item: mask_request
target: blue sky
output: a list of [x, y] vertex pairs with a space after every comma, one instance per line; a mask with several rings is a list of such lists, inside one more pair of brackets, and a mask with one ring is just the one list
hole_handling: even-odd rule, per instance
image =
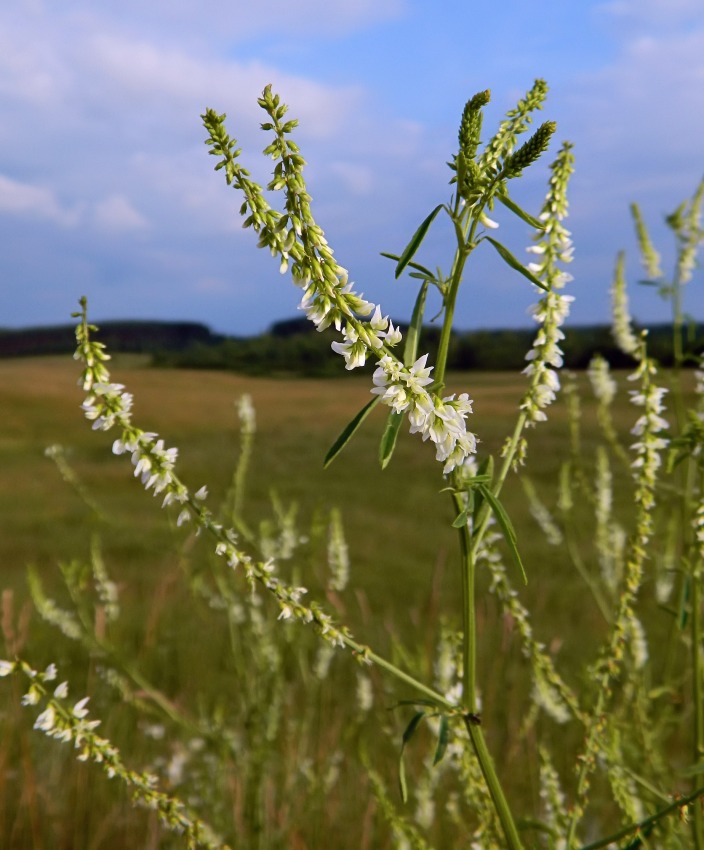
[[[239, 199], [212, 170], [199, 117], [206, 105], [228, 113], [230, 133], [241, 141], [244, 163], [264, 182], [270, 164], [258, 153], [266, 143], [255, 97], [271, 82], [301, 123], [299, 134], [317, 218], [359, 291], [396, 319], [407, 319], [415, 294], [411, 281], [393, 281], [392, 266], [379, 252], [401, 250], [419, 222], [437, 204], [449, 199], [447, 160], [454, 154], [457, 125], [465, 100], [480, 89], [493, 91], [484, 124], [486, 137], [537, 76], [547, 79], [551, 92], [540, 119], [558, 121], [557, 142], [514, 191], [528, 209], [538, 211], [545, 191], [548, 164], [562, 138], [574, 142], [576, 161], [569, 222], [575, 243], [572, 324], [608, 321], [608, 291], [617, 250], [627, 249], [629, 279], [637, 281], [640, 271], [627, 205], [638, 200], [669, 269], [674, 254], [661, 218], [692, 194], [704, 171], [704, 9], [701, 0], [505, 0], [500, 4], [406, 0], [262, 0], [258, 3], [214, 0], [102, 0], [3, 0], [0, 10], [0, 327], [66, 323], [81, 294], [87, 294], [94, 318], [194, 319], [228, 334], [251, 334], [296, 313], [299, 293], [238, 222]], [[472, 259], [456, 316], [459, 328], [528, 326], [527, 310], [536, 296], [528, 283], [479, 248]], [[654, 291], [632, 286], [632, 312], [644, 323], [667, 318]], [[517, 256], [530, 242], [530, 232], [500, 216], [499, 234]], [[686, 294], [686, 310], [704, 321], [703, 275], [698, 271]], [[422, 258], [427, 265], [446, 264], [444, 231], [440, 227], [428, 241]]]

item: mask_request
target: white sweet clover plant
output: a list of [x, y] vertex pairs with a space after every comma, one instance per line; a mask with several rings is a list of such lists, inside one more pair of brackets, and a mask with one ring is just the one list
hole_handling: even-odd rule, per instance
[[[423, 683], [355, 639], [315, 602], [305, 603], [306, 589], [280, 580], [273, 559], [256, 560], [241, 546], [237, 534], [208, 511], [206, 487], [191, 491], [176, 474], [177, 449], [168, 447], [157, 434], [139, 429], [132, 421], [132, 395], [111, 378], [103, 345], [92, 338], [85, 298], [80, 303], [76, 358], [83, 362], [84, 413], [96, 430], [117, 431], [112, 451], [130, 456], [136, 477], [167, 506], [176, 507], [178, 525], [190, 521], [213, 537], [215, 553], [275, 597], [282, 617], [312, 624], [330, 647], [348, 647], [361, 662], [374, 663], [415, 691], [429, 716], [441, 718], [438, 727], [446, 737], [449, 720], [459, 720], [467, 730], [466, 745], [474, 752], [507, 847], [517, 850], [522, 844], [483, 737], [476, 680], [475, 564], [493, 513], [519, 563], [513, 529], [497, 498], [508, 470], [525, 452], [522, 435], [524, 427], [540, 420], [559, 387], [555, 370], [562, 364], [560, 328], [572, 300], [559, 291], [570, 278], [559, 266], [572, 258], [569, 237], [561, 222], [566, 213], [566, 186], [573, 166], [570, 145], [564, 145], [553, 165], [549, 193], [539, 218], [520, 208], [508, 194], [508, 183], [536, 161], [547, 148], [556, 125], [544, 122], [520, 147], [516, 139], [529, 128], [534, 110], [541, 109], [548, 88], [540, 79], [506, 118], [480, 154], [479, 149], [483, 110], [490, 92], [480, 92], [466, 103], [460, 128], [458, 151], [450, 164], [455, 192], [448, 204], [438, 205], [422, 223], [401, 255], [388, 255], [396, 262], [395, 277], [407, 270], [422, 283], [405, 339], [377, 304], [365, 300], [351, 285], [347, 270], [338, 264], [313, 214], [302, 171], [305, 163], [290, 135], [297, 122], [284, 119], [288, 108], [267, 87], [259, 101], [268, 118], [261, 128], [274, 136], [263, 152], [276, 162], [267, 190], [284, 193], [284, 211], [274, 210], [238, 159], [239, 151], [224, 129], [224, 116], [208, 109], [203, 116], [211, 155], [215, 156], [229, 183], [245, 196], [240, 210], [246, 226], [258, 233], [259, 243], [278, 259], [281, 273], [289, 271], [302, 293], [300, 307], [319, 330], [333, 326], [342, 336], [331, 344], [350, 370], [364, 365], [369, 357], [377, 361], [371, 393], [374, 397], [348, 427], [329, 454], [329, 460], [345, 445], [373, 405], [380, 402], [391, 409], [382, 444], [382, 465], [390, 459], [400, 424], [407, 415], [410, 431], [433, 443], [454, 505], [462, 559], [463, 625], [461, 687], [447, 694]], [[456, 301], [469, 255], [484, 241], [493, 247], [508, 265], [545, 293], [533, 314], [540, 325], [526, 370], [530, 385], [520, 408], [518, 425], [508, 444], [501, 473], [493, 481], [490, 467], [473, 463], [478, 441], [466, 425], [473, 406], [468, 394], [444, 394], [445, 375]], [[499, 225], [487, 215], [498, 203], [535, 229], [534, 263], [523, 265], [490, 234]], [[429, 228], [441, 210], [448, 216], [457, 244], [449, 273], [432, 272], [414, 259]], [[435, 368], [418, 351], [428, 287], [436, 287], [442, 300], [442, 326]], [[60, 713], [51, 702], [37, 720], [41, 729], [54, 733]], [[404, 340], [402, 355], [395, 351]]]

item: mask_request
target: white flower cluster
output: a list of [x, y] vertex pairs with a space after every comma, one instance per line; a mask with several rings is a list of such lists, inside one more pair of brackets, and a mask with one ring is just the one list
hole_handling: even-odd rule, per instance
[[638, 438], [631, 447], [636, 453], [636, 458], [632, 463], [636, 485], [635, 500], [640, 508], [641, 517], [638, 528], [638, 537], [640, 545], [644, 550], [652, 533], [652, 513], [655, 503], [655, 491], [658, 471], [661, 465], [661, 452], [668, 447], [669, 441], [662, 432], [669, 428], [668, 422], [661, 415], [664, 411], [663, 399], [667, 390], [652, 383], [651, 377], [657, 372], [654, 363], [646, 356], [644, 339], [640, 342], [639, 363], [634, 373], [629, 376], [629, 380], [641, 380], [641, 389], [630, 391], [632, 403], [643, 408], [644, 412], [637, 420], [631, 432]]
[[528, 264], [528, 269], [547, 285], [548, 290], [531, 311], [534, 319], [541, 326], [526, 357], [529, 363], [523, 372], [530, 378], [530, 386], [519, 407], [526, 412], [529, 425], [547, 419], [544, 409], [554, 401], [560, 388], [560, 383], [557, 371], [563, 364], [563, 353], [559, 345], [564, 338], [561, 327], [569, 313], [573, 297], [559, 292], [573, 277], [558, 267], [556, 263], [567, 263], [572, 260], [573, 250], [570, 233], [561, 223], [567, 212], [566, 187], [572, 168], [572, 156], [567, 145], [561, 152], [554, 164], [548, 193], [540, 216], [545, 228], [537, 234], [537, 242], [526, 250], [540, 258]]
[[79, 761], [90, 761], [101, 766], [109, 778], [117, 777], [130, 788], [134, 800], [139, 804], [155, 811], [158, 817], [167, 828], [186, 837], [189, 847], [210, 850], [229, 850], [213, 832], [210, 827], [192, 814], [181, 801], [157, 790], [157, 778], [149, 773], [129, 770], [123, 762], [118, 749], [108, 740], [95, 732], [101, 721], [88, 719], [89, 711], [86, 707], [90, 697], [84, 697], [71, 706], [68, 700], [69, 689], [66, 681], [55, 687], [51, 684], [57, 677], [57, 667], [52, 663], [41, 673], [22, 661], [11, 662], [0, 659], [0, 677], [20, 673], [30, 680], [29, 689], [22, 699], [22, 704], [29, 707], [36, 706], [43, 702], [45, 706], [35, 720], [34, 728], [61, 742], [73, 744]]
[[[176, 503], [183, 506], [177, 521], [178, 526], [191, 518], [191, 510], [188, 505], [189, 493], [173, 474], [178, 454], [178, 448], [166, 448], [163, 440], [154, 432], [146, 432], [131, 426], [132, 395], [125, 391], [123, 384], [97, 381], [91, 384], [90, 392], [82, 405], [86, 418], [93, 421], [93, 428], [107, 431], [116, 426], [123, 432], [113, 443], [112, 450], [117, 455], [129, 452], [134, 469], [134, 476], [138, 477], [146, 490], [152, 490], [154, 495], [164, 494], [163, 506]], [[204, 486], [193, 496], [200, 501], [206, 497], [207, 491]]]
[[617, 389], [617, 385], [610, 373], [610, 369], [608, 361], [600, 355], [596, 355], [592, 359], [589, 364], [587, 371], [590, 382], [595, 396], [602, 405], [609, 406], [612, 402], [616, 395]]
[[[660, 415], [666, 410], [662, 401], [668, 390], [645, 381], [642, 389], [630, 391], [631, 403], [644, 408], [643, 414], [639, 417], [631, 431], [632, 434], [640, 438], [630, 446], [638, 454], [631, 466], [636, 470], [642, 470], [642, 476], [654, 487], [657, 471], [661, 465], [661, 452], [668, 447], [669, 440], [660, 434], [669, 428], [669, 423]], [[633, 374], [629, 376], [629, 380], [638, 380], [647, 369], [649, 374], [654, 374], [655, 368], [650, 361], [644, 358]]]
[[633, 332], [624, 272], [625, 259], [623, 253], [619, 253], [614, 278], [611, 290], [612, 310], [612, 334], [619, 348], [626, 354], [636, 357], [639, 346], [638, 338]]
[[433, 367], [426, 367], [427, 354], [421, 357], [410, 367], [406, 367], [390, 355], [383, 355], [373, 376], [374, 387], [371, 392], [380, 396], [382, 401], [398, 413], [408, 412], [411, 433], [420, 433], [424, 441], [429, 439], [436, 445], [436, 459], [445, 464], [443, 471], [446, 475], [463, 464], [466, 458], [476, 451], [476, 436], [466, 430], [466, 416], [472, 412], [472, 401], [466, 393], [440, 398], [427, 392], [424, 388], [434, 380], [430, 376]]
[[[430, 376], [433, 367], [426, 367], [427, 354], [422, 356], [410, 367], [406, 367], [388, 351], [402, 340], [402, 334], [387, 317], [382, 317], [380, 306], [371, 304], [354, 292], [344, 269], [338, 266], [339, 286], [323, 285], [318, 281], [309, 283], [300, 306], [319, 331], [333, 325], [342, 331], [342, 322], [347, 321], [343, 331], [344, 341], [335, 341], [330, 345], [334, 351], [343, 356], [348, 370], [363, 366], [369, 354], [379, 357], [379, 365], [373, 376], [374, 387], [371, 392], [380, 396], [381, 401], [397, 413], [409, 412], [410, 433], [421, 433], [423, 440], [430, 439], [436, 446], [436, 459], [444, 464], [444, 474], [448, 474], [463, 463], [468, 456], [476, 451], [476, 437], [467, 431], [465, 419], [472, 412], [471, 401], [466, 394], [441, 398], [430, 394], [425, 388], [433, 380]], [[362, 322], [353, 318], [353, 314], [372, 315], [370, 321]]]

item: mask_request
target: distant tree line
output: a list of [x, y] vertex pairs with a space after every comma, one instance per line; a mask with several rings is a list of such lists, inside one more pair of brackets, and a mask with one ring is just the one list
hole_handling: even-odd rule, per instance
[[[199, 343], [218, 345], [225, 337], [212, 333], [206, 325], [193, 322], [172, 322], [126, 320], [122, 321], [108, 321], [100, 323], [99, 338], [110, 350], [118, 352], [152, 354], [162, 351], [181, 351]], [[21, 329], [0, 329], [0, 357], [11, 357], [62, 354], [75, 350], [75, 325], [70, 325], [36, 327]]]
[[[232, 337], [216, 334], [203, 324], [191, 322], [115, 321], [101, 323], [98, 336], [112, 352], [150, 354], [154, 365], [168, 368], [221, 369], [259, 376], [292, 374], [310, 377], [338, 376], [342, 373], [340, 357], [331, 350], [330, 343], [337, 337], [334, 330], [316, 331], [305, 317], [273, 323], [265, 333], [250, 337]], [[480, 370], [517, 370], [523, 368], [534, 337], [533, 329], [498, 329], [455, 332], [452, 337], [448, 367], [457, 371]], [[565, 367], [578, 370], [585, 368], [595, 353], [601, 353], [614, 368], [630, 367], [634, 362], [615, 347], [609, 325], [567, 327], [563, 344]], [[17, 330], [0, 330], [0, 357], [60, 354], [72, 351], [75, 344], [73, 327], [68, 325]], [[672, 361], [671, 327], [667, 325], [651, 327], [649, 334], [649, 353], [667, 367]], [[429, 352], [432, 363], [439, 340], [439, 328], [431, 325], [424, 328], [419, 350]], [[692, 325], [686, 350], [694, 357], [703, 347], [694, 341], [702, 338], [703, 325]], [[375, 364], [369, 363], [364, 369], [371, 372]]]

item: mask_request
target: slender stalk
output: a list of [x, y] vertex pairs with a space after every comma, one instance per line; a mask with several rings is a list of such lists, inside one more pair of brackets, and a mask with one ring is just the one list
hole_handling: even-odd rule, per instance
[[[691, 617], [692, 625], [691, 658], [693, 682], [694, 719], [693, 742], [693, 763], [695, 767], [701, 765], [704, 760], [704, 691], [702, 679], [703, 672], [702, 656], [701, 571], [701, 564], [692, 572], [691, 593]], [[695, 847], [699, 850], [704, 846], [704, 817], [700, 806], [695, 806], [692, 824], [693, 839]]]
[[[475, 561], [471, 551], [471, 538], [468, 524], [464, 523], [459, 530], [460, 547], [462, 555], [461, 574], [463, 631], [463, 701], [469, 712], [473, 714], [477, 714], [476, 673], [476, 610], [475, 587]], [[462, 500], [459, 494], [453, 493], [452, 498], [457, 514], [463, 510]]]
[[665, 817], [679, 810], [683, 811], [704, 794], [704, 787], [700, 787], [688, 795], [677, 799], [669, 805], [643, 820], [629, 825], [615, 833], [582, 847], [581, 850], [600, 850], [613, 844], [630, 835], [635, 835], [639, 844], [633, 843], [627, 847], [643, 846], [641, 836], [648, 836], [656, 824]]
[[494, 804], [495, 809], [503, 830], [506, 843], [507, 850], [522, 850], [522, 844], [514, 820], [495, 771], [493, 761], [487, 747], [481, 727], [474, 722], [470, 717], [465, 716], [465, 724], [481, 769]]

